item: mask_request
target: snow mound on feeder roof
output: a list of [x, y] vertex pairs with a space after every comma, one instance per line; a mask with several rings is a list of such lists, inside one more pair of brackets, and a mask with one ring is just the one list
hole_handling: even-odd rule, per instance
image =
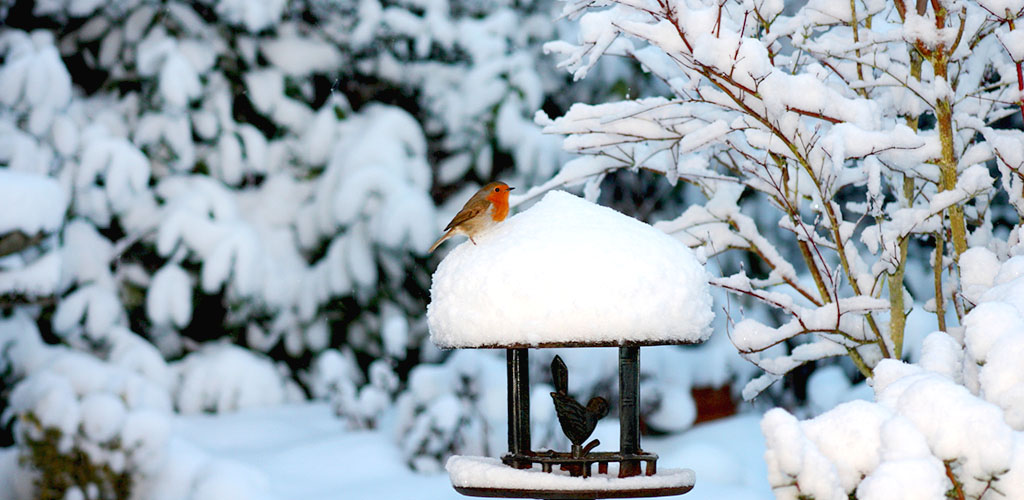
[[707, 273], [688, 247], [649, 225], [564, 192], [556, 191], [548, 193], [540, 202], [475, 237], [476, 244], [466, 241], [447, 255], [434, 273], [427, 319], [433, 343], [443, 348], [538, 346], [557, 344], [597, 345], [685, 343], [701, 342], [709, 336], [713, 313]]

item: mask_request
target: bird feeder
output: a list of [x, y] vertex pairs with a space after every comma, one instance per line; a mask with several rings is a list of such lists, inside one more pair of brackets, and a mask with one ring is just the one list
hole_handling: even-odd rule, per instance
[[[707, 273], [689, 248], [653, 227], [563, 192], [550, 192], [536, 205], [453, 250], [441, 263], [433, 278], [428, 318], [432, 341], [441, 348], [504, 348], [507, 360], [508, 452], [499, 458], [454, 456], [446, 464], [455, 489], [465, 495], [487, 497], [573, 499], [667, 496], [687, 493], [694, 485], [694, 473], [687, 469], [659, 469], [658, 456], [640, 447], [640, 352], [641, 346], [700, 343], [709, 336], [712, 313]], [[609, 347], [618, 349], [619, 393], [617, 404], [620, 431], [618, 451], [593, 451], [599, 441], [586, 442], [598, 419], [609, 413], [609, 403], [598, 397], [583, 405], [567, 392], [568, 369], [557, 355], [552, 362], [553, 401], [530, 401], [529, 350], [566, 347]], [[530, 433], [530, 404], [554, 404], [561, 427], [573, 445], [570, 450], [533, 450]]]

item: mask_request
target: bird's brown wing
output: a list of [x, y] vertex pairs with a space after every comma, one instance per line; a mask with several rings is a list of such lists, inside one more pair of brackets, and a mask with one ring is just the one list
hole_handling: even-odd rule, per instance
[[472, 199], [449, 223], [445, 228], [445, 232], [462, 224], [467, 221], [479, 215], [486, 210], [488, 203], [472, 203]]

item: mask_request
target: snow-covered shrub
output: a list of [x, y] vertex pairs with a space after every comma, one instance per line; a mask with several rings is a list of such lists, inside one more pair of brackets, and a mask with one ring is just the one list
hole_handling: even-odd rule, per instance
[[183, 359], [170, 365], [178, 377], [173, 394], [176, 410], [185, 414], [201, 412], [217, 413], [249, 408], [279, 405], [286, 402], [298, 400], [302, 393], [289, 378], [270, 359], [234, 345], [215, 343], [190, 354]]
[[[965, 385], [971, 392], [1000, 408], [1007, 424], [1017, 431], [1024, 431], [1024, 364], [1020, 363], [1024, 356], [1024, 273], [1024, 256], [1017, 255], [998, 266], [992, 266], [992, 287], [979, 296], [979, 303], [965, 318], [963, 336], [961, 343], [965, 348], [961, 351], [953, 350], [954, 358], [946, 362], [946, 366], [951, 366], [950, 375], [954, 380]], [[957, 364], [962, 358], [962, 368]]]
[[359, 426], [365, 419], [352, 417], [362, 413], [362, 406], [353, 402], [358, 400], [359, 386], [365, 384], [365, 379], [352, 351], [348, 350], [327, 349], [319, 354], [313, 362], [310, 370], [305, 377], [305, 382], [312, 397], [328, 401], [339, 416], [348, 416], [352, 425]]
[[504, 386], [506, 372], [504, 360], [478, 351], [457, 351], [443, 365], [421, 364], [411, 371], [407, 389], [396, 400], [396, 421], [394, 430], [403, 454], [410, 466], [419, 471], [428, 472], [441, 470], [448, 457], [454, 454], [493, 456], [498, 454], [506, 443], [506, 397], [504, 391], [487, 390], [491, 388]]
[[[769, 411], [762, 422], [768, 450], [766, 454], [770, 481], [778, 498], [857, 498], [861, 500], [887, 498], [1018, 498], [1024, 495], [1024, 407], [1020, 395], [1024, 382], [1024, 370], [1020, 362], [1024, 345], [1024, 257], [1018, 256], [986, 269], [971, 268], [977, 288], [973, 289], [978, 305], [966, 315], [961, 339], [936, 331], [925, 338], [919, 363], [913, 365], [887, 359], [876, 366], [872, 381], [876, 402], [858, 401], [843, 403], [817, 417], [800, 422], [782, 408]], [[973, 248], [975, 265], [990, 259]]]
[[[682, 348], [675, 346], [644, 348], [641, 353], [641, 418], [646, 426], [657, 432], [680, 432], [690, 428], [697, 418], [697, 404], [691, 391], [695, 387], [719, 388], [740, 380], [748, 380], [755, 369], [736, 355], [726, 336], [713, 336], [708, 341], [697, 346]], [[605, 385], [617, 385], [617, 380], [606, 381]], [[617, 368], [606, 369], [608, 373], [617, 374]]]
[[[267, 492], [266, 477], [234, 461], [215, 459], [172, 436], [172, 398], [173, 372], [149, 343], [124, 329], [108, 337], [115, 340], [102, 358], [63, 346], [54, 346], [43, 343], [31, 317], [20, 313], [0, 321], [0, 348], [8, 355], [0, 364], [4, 385], [13, 386], [2, 417], [4, 425], [13, 423], [16, 446], [5, 452], [0, 462], [0, 485], [11, 500], [80, 498], [85, 499], [143, 498], [158, 500], [209, 500], [228, 497], [258, 500]], [[252, 376], [254, 369], [244, 370], [246, 363], [230, 363], [230, 367]], [[258, 375], [252, 383], [262, 382]]]
[[313, 397], [327, 400], [332, 406], [336, 414], [346, 419], [352, 429], [369, 429], [376, 428], [383, 413], [391, 408], [395, 394], [399, 387], [399, 380], [388, 360], [380, 359], [373, 361], [369, 368], [368, 383], [364, 383], [362, 374], [350, 350], [342, 352], [331, 349], [320, 354], [314, 363], [309, 379], [310, 390]]
[[342, 64], [341, 80], [336, 84], [355, 102], [384, 82], [418, 95], [418, 113], [427, 135], [438, 140], [431, 142], [432, 155], [439, 157], [436, 181], [443, 185], [458, 184], [467, 176], [488, 179], [512, 166], [515, 171], [502, 173], [536, 181], [552, 175], [562, 155], [554, 138], [543, 135], [531, 119], [535, 111], [564, 91], [562, 77], [557, 77], [552, 64], [542, 59], [541, 44], [556, 35], [551, 1], [451, 0], [427, 4], [405, 0], [349, 0], [340, 3], [340, 17], [318, 2], [310, 2], [309, 11], [331, 22], [322, 35], [344, 49], [343, 58], [354, 59], [353, 64]]
[[[893, 360], [885, 360], [877, 366], [874, 380], [877, 402], [856, 401], [844, 403], [813, 419], [798, 421], [784, 409], [774, 409], [765, 415], [762, 425], [768, 448], [766, 455], [770, 481], [778, 498], [814, 498], [821, 499], [944, 498], [948, 492], [953, 498], [1017, 498], [1022, 494], [1020, 478], [1024, 467], [1024, 435], [1008, 426], [1000, 408], [977, 397], [946, 375]], [[932, 341], [956, 345], [954, 341], [942, 332], [933, 334], [945, 339]], [[925, 353], [927, 362], [949, 361], [930, 358], [937, 354]]]
[[[707, 201], [693, 203], [656, 226], [701, 250], [723, 274], [712, 283], [745, 302], [758, 301], [773, 311], [770, 316], [752, 312], [730, 326], [730, 336], [738, 350], [765, 373], [745, 387], [744, 397], [751, 398], [798, 366], [836, 356], [847, 357], [866, 378], [881, 359], [904, 357], [907, 316], [914, 307], [934, 312], [933, 324], [945, 331], [970, 311], [970, 275], [960, 264], [971, 246], [986, 247], [1004, 260], [1021, 236], [1011, 220], [1024, 214], [1019, 175], [1024, 163], [1022, 152], [1021, 49], [1021, 1], [845, 2], [809, 1], [792, 15], [783, 14], [783, 1], [740, 0], [628, 1], [569, 0], [563, 14], [580, 21], [576, 40], [551, 42], [545, 49], [564, 55], [562, 63], [578, 80], [588, 76], [605, 54], [633, 60], [664, 83], [660, 93], [598, 105], [576, 104], [562, 117], [537, 116], [547, 132], [564, 135], [564, 148], [580, 154], [551, 179], [527, 192], [527, 198], [558, 186], [584, 184], [587, 196], [596, 197], [607, 174], [623, 169], [644, 169], [693, 186], [682, 191]], [[989, 174], [992, 163], [999, 168], [999, 184]], [[1004, 193], [1017, 214], [999, 204]], [[741, 258], [720, 254], [740, 249]]]
[[[4, 370], [15, 383], [3, 416], [5, 422], [12, 421], [21, 464], [27, 469], [15, 472], [25, 481], [32, 480], [35, 498], [129, 498], [135, 484], [155, 475], [163, 462], [170, 426], [170, 399], [162, 379], [150, 376], [167, 371], [160, 356], [146, 358], [145, 347], [153, 348], [140, 340], [132, 360], [126, 363], [113, 353], [108, 361], [62, 346], [49, 346], [41, 342], [34, 322], [20, 314], [0, 322], [0, 343], [12, 358]], [[143, 367], [147, 359], [156, 365]]]
[[[57, 292], [61, 266], [60, 254], [53, 236], [62, 225], [67, 204], [66, 197], [57, 180], [32, 173], [0, 170], [0, 249], [0, 300], [9, 303], [35, 303], [52, 296]], [[22, 138], [8, 137], [0, 140], [14, 142]], [[14, 149], [0, 146], [0, 156], [3, 150]]]

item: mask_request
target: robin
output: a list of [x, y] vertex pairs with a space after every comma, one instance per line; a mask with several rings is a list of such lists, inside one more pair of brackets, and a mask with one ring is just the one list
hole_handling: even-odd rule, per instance
[[482, 231], [505, 219], [509, 211], [509, 193], [513, 188], [502, 182], [493, 182], [486, 185], [476, 192], [445, 228], [445, 234], [438, 239], [427, 252], [432, 252], [444, 241], [457, 234], [464, 234], [475, 244], [473, 237]]

